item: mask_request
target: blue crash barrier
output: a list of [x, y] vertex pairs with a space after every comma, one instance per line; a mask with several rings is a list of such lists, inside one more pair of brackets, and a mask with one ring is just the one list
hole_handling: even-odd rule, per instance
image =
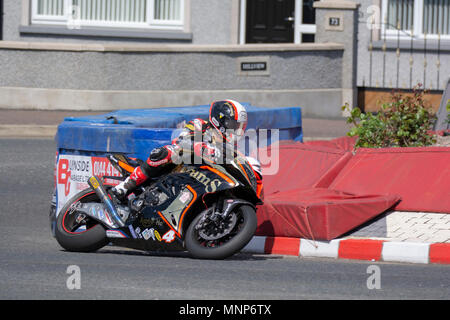
[[[171, 143], [172, 139], [177, 135], [175, 131], [183, 121], [189, 121], [195, 118], [208, 119], [209, 105], [201, 105], [199, 106], [147, 109], [138, 109], [120, 110], [101, 115], [81, 117], [67, 117], [58, 127], [56, 141], [59, 154], [72, 154], [101, 156], [107, 153], [121, 152], [141, 159], [146, 159], [150, 151], [154, 148]], [[248, 124], [247, 129], [255, 129], [258, 134], [260, 129], [279, 129], [279, 140], [289, 140], [302, 141], [301, 107], [275, 108], [264, 108], [244, 104], [248, 113]], [[269, 137], [268, 145], [271, 142]]]

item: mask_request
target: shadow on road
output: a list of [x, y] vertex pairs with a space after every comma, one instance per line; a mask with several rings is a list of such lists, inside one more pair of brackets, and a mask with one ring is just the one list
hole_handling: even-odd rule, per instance
[[[172, 251], [174, 252], [166, 251], [141, 251], [132, 249], [110, 246], [97, 250], [94, 254], [107, 254], [136, 256], [163, 257], [184, 258], [198, 260], [204, 260], [202, 259], [196, 259], [191, 257], [187, 251]], [[231, 261], [244, 261], [249, 260], [253, 261], [272, 260], [283, 259], [283, 256], [271, 255], [248, 253], [241, 252], [225, 259]]]

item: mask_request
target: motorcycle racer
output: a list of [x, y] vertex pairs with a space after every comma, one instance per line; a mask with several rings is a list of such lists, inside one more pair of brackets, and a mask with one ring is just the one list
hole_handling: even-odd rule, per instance
[[243, 136], [247, 123], [247, 113], [244, 107], [238, 102], [231, 100], [220, 100], [211, 103], [208, 122], [198, 118], [188, 122], [178, 137], [173, 140], [172, 144], [157, 148], [152, 150], [146, 162], [136, 168], [128, 178], [112, 189], [117, 196], [122, 197], [149, 179], [158, 177], [172, 170], [175, 165], [198, 159], [202, 159], [208, 162], [215, 163], [223, 161], [229, 148], [233, 148], [238, 139]]

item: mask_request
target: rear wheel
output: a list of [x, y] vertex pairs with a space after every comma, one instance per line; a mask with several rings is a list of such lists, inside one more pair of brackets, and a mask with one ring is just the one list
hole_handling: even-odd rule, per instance
[[253, 236], [256, 229], [257, 223], [255, 209], [248, 205], [242, 205], [237, 207], [224, 219], [211, 219], [213, 213], [209, 210], [206, 210], [193, 219], [187, 230], [185, 238], [186, 248], [194, 258], [209, 259], [224, 259], [239, 251], [246, 246]]
[[59, 213], [56, 222], [55, 235], [58, 242], [63, 248], [69, 251], [86, 252], [90, 252], [98, 250], [108, 243], [105, 228], [97, 221], [84, 214], [83, 212], [77, 211], [77, 207], [80, 203], [95, 202], [100, 202], [100, 201], [94, 191], [90, 189], [86, 189], [76, 195], [66, 203]]

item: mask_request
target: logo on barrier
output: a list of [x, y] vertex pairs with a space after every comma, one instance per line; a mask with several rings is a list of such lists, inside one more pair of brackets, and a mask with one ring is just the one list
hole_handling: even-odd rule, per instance
[[[57, 188], [58, 210], [63, 207], [66, 201], [77, 193], [89, 187], [88, 183], [87, 183], [91, 176], [104, 177], [104, 176], [117, 177], [121, 176], [120, 172], [111, 165], [107, 158], [103, 157], [96, 157], [77, 155], [61, 155], [60, 153], [57, 163], [55, 167], [56, 171], [55, 177], [56, 177]], [[105, 178], [105, 184], [114, 185], [119, 183], [119, 181], [114, 179]], [[91, 181], [94, 187], [98, 187], [98, 181]]]
[[71, 187], [70, 181], [71, 173], [69, 169], [69, 160], [67, 159], [60, 159], [58, 165], [58, 184], [63, 184], [64, 186], [64, 193], [66, 197], [70, 192], [70, 185]]

